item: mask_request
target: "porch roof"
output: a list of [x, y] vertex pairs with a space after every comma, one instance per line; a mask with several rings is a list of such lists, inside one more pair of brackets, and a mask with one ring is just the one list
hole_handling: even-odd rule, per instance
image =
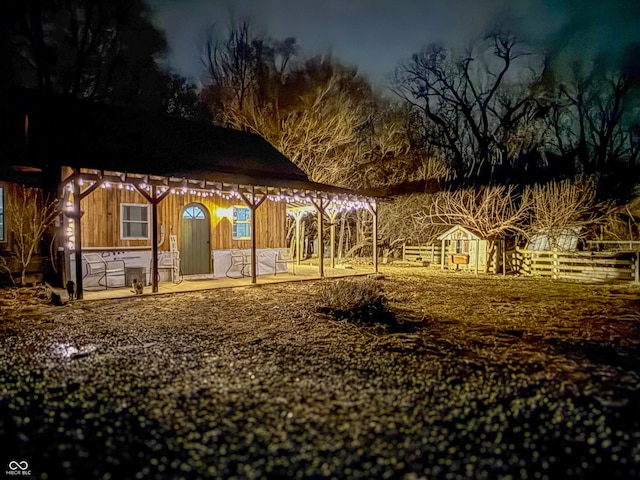
[[207, 122], [188, 120], [107, 105], [29, 90], [17, 90], [3, 105], [3, 111], [0, 115], [0, 154], [9, 160], [9, 165], [43, 169], [57, 166], [161, 177], [167, 179], [186, 179], [240, 185], [261, 186], [349, 195], [356, 195], [355, 191], [309, 181], [306, 174], [264, 139], [257, 134], [215, 126]]

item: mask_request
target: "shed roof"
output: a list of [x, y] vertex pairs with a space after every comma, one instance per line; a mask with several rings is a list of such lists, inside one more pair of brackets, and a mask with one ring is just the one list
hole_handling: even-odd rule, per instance
[[462, 231], [467, 234], [468, 238], [472, 240], [483, 240], [478, 234], [471, 231], [471, 230], [459, 225], [456, 225], [451, 228], [436, 238], [439, 240], [443, 240], [448, 239], [451, 235], [457, 231]]
[[577, 226], [574, 227], [566, 227], [553, 230], [546, 228], [541, 229], [531, 236], [527, 244], [526, 249], [536, 251], [549, 251], [553, 249], [557, 249], [567, 251], [575, 251], [577, 248], [581, 227]]

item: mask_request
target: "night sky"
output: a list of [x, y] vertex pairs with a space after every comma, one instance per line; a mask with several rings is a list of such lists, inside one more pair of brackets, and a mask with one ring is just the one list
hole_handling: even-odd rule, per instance
[[355, 66], [378, 86], [384, 87], [398, 63], [432, 42], [463, 46], [479, 35], [498, 26], [515, 32], [522, 38], [545, 52], [550, 48], [561, 53], [563, 60], [592, 58], [594, 54], [617, 55], [631, 42], [640, 42], [640, 0], [424, 0], [188, 0], [146, 0], [151, 7], [152, 19], [165, 32], [170, 50], [167, 60], [171, 68], [196, 81], [201, 77], [202, 70], [199, 60], [199, 48], [211, 24], [226, 26], [231, 16], [238, 19], [248, 19], [257, 30], [277, 39], [294, 36], [297, 40], [303, 56], [329, 52], [342, 61]]

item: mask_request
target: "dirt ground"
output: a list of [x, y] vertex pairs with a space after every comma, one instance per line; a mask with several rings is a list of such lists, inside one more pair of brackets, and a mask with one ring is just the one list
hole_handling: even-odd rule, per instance
[[593, 285], [528, 278], [446, 273], [426, 268], [382, 267], [385, 279], [377, 280], [403, 328], [355, 325], [318, 312], [319, 282], [280, 284], [51, 306], [16, 289], [0, 291], [0, 471], [13, 462], [28, 462], [31, 478], [101, 479], [180, 478], [399, 478], [403, 479], [512, 478], [640, 478], [640, 288], [626, 285]]

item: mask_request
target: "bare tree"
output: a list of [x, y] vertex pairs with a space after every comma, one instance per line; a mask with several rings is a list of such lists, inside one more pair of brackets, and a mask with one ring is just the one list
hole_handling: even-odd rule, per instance
[[271, 41], [253, 33], [247, 21], [230, 27], [226, 40], [211, 40], [205, 45], [204, 61], [208, 71], [209, 81], [204, 94], [215, 118], [220, 123], [260, 134], [294, 162], [314, 181], [361, 187], [362, 182], [357, 179], [361, 174], [356, 165], [363, 147], [361, 132], [371, 116], [366, 100], [370, 88], [357, 74], [355, 70], [341, 65], [328, 57], [314, 57], [302, 63], [292, 62], [296, 51], [295, 39], [287, 39], [283, 42]]
[[396, 92], [410, 105], [420, 113], [422, 135], [429, 144], [440, 150], [456, 173], [459, 180], [467, 179], [484, 183], [495, 180], [496, 171], [508, 164], [506, 142], [513, 136], [513, 132], [527, 123], [535, 115], [534, 91], [532, 87], [538, 81], [543, 70], [542, 62], [512, 36], [494, 33], [460, 55], [439, 45], [432, 45], [398, 68], [396, 75]]
[[434, 242], [439, 234], [445, 230], [442, 224], [422, 221], [425, 212], [429, 211], [434, 198], [433, 194], [415, 194], [397, 196], [391, 202], [381, 202], [379, 213], [379, 235], [382, 243], [387, 245], [389, 250], [393, 250], [404, 244], [430, 244]]
[[640, 85], [638, 77], [618, 69], [608, 68], [600, 62], [594, 62], [593, 66], [588, 70], [576, 65], [558, 81], [554, 84], [549, 111], [545, 118], [552, 134], [550, 138], [550, 150], [571, 162], [580, 170], [588, 175], [596, 173], [604, 174], [623, 166], [628, 173], [628, 167], [635, 167], [640, 149], [640, 142], [635, 132], [639, 123], [638, 116], [640, 107], [635, 99]]
[[147, 8], [143, 0], [61, 0], [35, 1], [9, 1], [0, 3], [0, 42], [9, 45], [11, 64], [7, 66], [13, 72], [18, 85], [79, 97], [130, 103], [142, 93], [142, 85], [161, 75], [155, 61], [157, 54], [163, 52], [166, 46], [163, 36], [152, 24], [147, 14]]
[[[417, 215], [416, 221], [421, 228], [432, 228], [433, 224], [448, 226], [460, 225], [474, 232], [479, 236], [488, 241], [488, 258], [492, 258], [498, 240], [508, 235], [515, 234], [521, 234], [527, 236], [528, 232], [526, 227], [530, 211], [529, 202], [529, 196], [519, 196], [515, 186], [494, 186], [475, 189], [470, 188], [453, 191], [441, 192], [435, 195], [429, 210]], [[487, 262], [487, 270], [490, 262]]]
[[609, 205], [597, 201], [596, 185], [593, 179], [579, 179], [575, 180], [556, 181], [541, 185], [535, 185], [525, 190], [524, 194], [525, 202], [531, 206], [532, 220], [529, 227], [529, 235], [542, 232], [551, 239], [552, 244], [556, 245], [559, 237], [566, 234], [569, 229], [576, 232], [581, 230], [584, 236], [586, 228], [603, 222], [610, 210]]
[[277, 41], [256, 33], [247, 21], [230, 24], [226, 36], [215, 28], [203, 49], [203, 62], [208, 74], [203, 94], [215, 120], [222, 124], [259, 133], [316, 181], [357, 188], [392, 184], [445, 175], [443, 159], [430, 151], [415, 147], [411, 140], [411, 127], [404, 105], [395, 105], [374, 93], [372, 87], [351, 67], [346, 66], [328, 56], [316, 56], [303, 60], [297, 57], [297, 45], [293, 38]]
[[44, 198], [41, 190], [34, 188], [22, 187], [21, 192], [8, 198], [9, 226], [11, 233], [12, 250], [20, 268], [20, 284], [25, 285], [26, 271], [46, 231], [55, 221], [57, 214], [57, 200], [50, 202], [48, 197]]

